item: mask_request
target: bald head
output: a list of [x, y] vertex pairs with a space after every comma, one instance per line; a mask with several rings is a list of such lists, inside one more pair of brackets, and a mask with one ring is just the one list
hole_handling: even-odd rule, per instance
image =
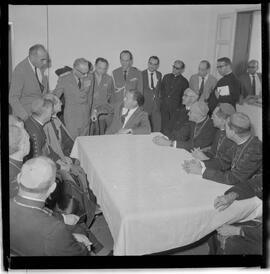
[[45, 123], [50, 120], [53, 110], [53, 102], [50, 100], [43, 98], [38, 98], [32, 102], [31, 111], [32, 115], [37, 118], [42, 122]]
[[199, 94], [195, 91], [190, 88], [187, 88], [184, 92], [182, 100], [182, 104], [186, 106], [187, 107], [191, 106], [192, 104], [198, 100]]
[[251, 60], [248, 62], [247, 71], [248, 73], [253, 75], [254, 74], [256, 73], [259, 67], [259, 62], [256, 60]]
[[188, 114], [189, 116], [189, 120], [194, 122], [196, 123], [200, 122], [207, 117], [207, 116], [209, 109], [206, 103], [202, 101], [196, 101], [191, 105], [190, 110]]
[[73, 64], [73, 73], [79, 78], [83, 78], [88, 76], [89, 70], [89, 61], [84, 58], [79, 58], [75, 60]]
[[55, 163], [51, 159], [42, 156], [40, 157], [33, 158], [25, 162], [17, 178], [21, 191], [31, 194], [38, 194], [38, 193], [42, 194], [47, 193], [51, 186], [55, 183], [56, 169]]
[[[240, 137], [247, 136], [245, 135], [250, 135], [251, 131], [251, 123], [249, 117], [245, 114], [240, 112], [236, 112], [230, 116], [228, 123], [228, 127], [229, 135], [231, 134], [229, 133], [233, 133]], [[227, 133], [227, 127], [226, 129], [226, 135]]]
[[29, 58], [34, 67], [40, 68], [48, 67], [49, 65], [50, 60], [49, 55], [47, 51], [44, 46], [40, 44], [36, 44], [29, 48]]

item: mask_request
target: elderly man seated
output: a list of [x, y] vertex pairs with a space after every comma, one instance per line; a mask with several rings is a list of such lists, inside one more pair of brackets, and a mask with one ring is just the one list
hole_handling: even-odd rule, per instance
[[83, 256], [88, 255], [91, 248], [91, 243], [85, 235], [81, 234], [73, 234], [67, 229], [65, 224], [53, 216], [51, 211], [46, 209], [44, 205], [47, 198], [54, 190], [56, 186], [55, 180], [56, 172], [56, 167], [53, 161], [46, 157], [37, 157], [27, 161], [22, 167], [21, 171], [18, 175], [19, 190], [18, 195], [13, 198], [10, 202], [10, 248], [12, 253], [21, 256]]
[[230, 116], [226, 124], [226, 136], [230, 139], [236, 144], [234, 153], [231, 165], [229, 169], [224, 171], [211, 168], [207, 168], [204, 163], [194, 159], [190, 161], [184, 161], [183, 168], [189, 173], [198, 174], [203, 176], [203, 178], [215, 181], [219, 183], [231, 185], [235, 185], [239, 183], [245, 183], [254, 174], [258, 171], [262, 164], [262, 142], [255, 136], [251, 135], [251, 125], [250, 120], [248, 116], [240, 112], [236, 112]]
[[177, 139], [177, 137], [182, 127], [188, 120], [188, 113], [192, 104], [198, 100], [199, 94], [195, 91], [189, 88], [187, 88], [184, 92], [182, 99], [182, 103], [180, 107], [177, 108], [170, 121], [168, 126], [164, 132], [165, 135], [170, 139]]
[[165, 146], [169, 146], [186, 149], [187, 151], [191, 151], [194, 148], [202, 148], [200, 149], [211, 146], [215, 136], [216, 130], [214, 127], [212, 121], [207, 114], [209, 110], [205, 102], [201, 101], [197, 101], [191, 105], [190, 110], [188, 114], [189, 118], [189, 122], [186, 123], [180, 130], [178, 137], [178, 139], [174, 140], [169, 140], [164, 136], [158, 136], [154, 137], [153, 142], [158, 145]]
[[14, 116], [10, 115], [9, 120], [9, 171], [10, 193], [10, 198], [14, 197], [17, 194], [18, 190], [17, 175], [20, 171], [23, 163], [23, 158], [29, 153], [30, 149], [29, 135], [25, 130], [22, 122], [18, 121]]
[[235, 113], [235, 108], [230, 104], [226, 103], [222, 103], [218, 106], [217, 106], [212, 115], [212, 119], [215, 127], [218, 128], [215, 138], [212, 145], [210, 149], [204, 149], [204, 151], [196, 148], [192, 151], [192, 156], [196, 159], [203, 161], [206, 167], [215, 169], [226, 170], [230, 168], [233, 156], [235, 150], [234, 148], [235, 144], [233, 141], [226, 137], [225, 128], [226, 122], [228, 118], [231, 114]]
[[[215, 235], [209, 240], [210, 252], [212, 254], [226, 254], [230, 255], [257, 254], [262, 254], [262, 219], [263, 218], [259, 217], [250, 221], [238, 223], [231, 225], [225, 224], [217, 229], [217, 235]], [[236, 200], [241, 200], [250, 198], [256, 196], [262, 200], [262, 169], [246, 182], [237, 184], [225, 192], [223, 196], [216, 197], [214, 204], [215, 208], [220, 211], [224, 210], [232, 204]]]
[[108, 129], [107, 128], [106, 134], [151, 134], [151, 128], [149, 120], [148, 115], [145, 111], [143, 111], [142, 107], [144, 103], [144, 97], [140, 91], [134, 90], [127, 90], [125, 96], [124, 101], [115, 105], [113, 113], [113, 118], [111, 123]]

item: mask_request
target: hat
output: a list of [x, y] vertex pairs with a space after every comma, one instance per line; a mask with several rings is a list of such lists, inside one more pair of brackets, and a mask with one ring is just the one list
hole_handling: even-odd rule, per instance
[[220, 103], [219, 107], [221, 111], [225, 114], [229, 115], [229, 116], [236, 112], [235, 109], [231, 104], [227, 103]]
[[44, 157], [36, 157], [38, 158], [33, 158], [27, 161], [22, 167], [20, 175], [18, 179], [19, 179], [19, 183], [25, 188], [30, 191], [34, 192], [38, 192], [49, 189], [51, 185], [50, 179], [53, 177], [53, 173], [52, 166], [49, 160], [51, 160]]
[[249, 117], [245, 114], [240, 112], [234, 112], [236, 113], [232, 114], [231, 119], [230, 118], [232, 124], [240, 128], [246, 129], [250, 128], [251, 125]]
[[206, 116], [208, 114], [209, 110], [209, 109], [206, 103], [202, 101], [197, 101], [191, 105], [191, 109], [197, 108], [196, 109], [203, 115], [201, 116]]

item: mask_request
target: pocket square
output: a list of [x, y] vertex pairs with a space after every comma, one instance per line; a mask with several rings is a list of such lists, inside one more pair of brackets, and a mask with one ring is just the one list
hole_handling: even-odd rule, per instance
[[137, 79], [138, 78], [134, 78], [130, 79], [130, 81], [136, 81]]

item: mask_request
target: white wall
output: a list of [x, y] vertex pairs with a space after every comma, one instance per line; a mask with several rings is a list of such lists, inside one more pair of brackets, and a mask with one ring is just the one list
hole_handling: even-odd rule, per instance
[[[130, 49], [134, 56], [134, 65], [142, 70], [146, 67], [149, 55], [158, 55], [161, 61], [160, 70], [163, 74], [170, 72], [172, 63], [176, 58], [185, 61], [186, 69], [184, 75], [188, 78], [196, 71], [200, 60], [207, 59], [212, 63], [213, 71], [216, 66], [214, 58], [216, 31], [216, 22], [218, 13], [234, 12], [238, 9], [251, 8], [257, 5], [181, 5], [121, 6], [88, 6], [48, 5], [48, 47], [52, 60], [52, 67], [49, 72], [50, 80], [50, 87], [54, 89], [57, 79], [54, 70], [65, 65], [72, 66], [73, 60], [78, 57], [84, 57], [94, 63], [95, 58], [101, 56], [107, 58], [110, 63], [109, 72], [120, 65], [119, 60], [119, 52], [124, 49]], [[29, 47], [35, 43], [42, 43], [47, 47], [47, 37], [46, 26], [47, 22], [46, 11], [47, 6], [10, 6], [10, 20], [14, 21], [15, 51], [15, 65], [26, 56]]]

